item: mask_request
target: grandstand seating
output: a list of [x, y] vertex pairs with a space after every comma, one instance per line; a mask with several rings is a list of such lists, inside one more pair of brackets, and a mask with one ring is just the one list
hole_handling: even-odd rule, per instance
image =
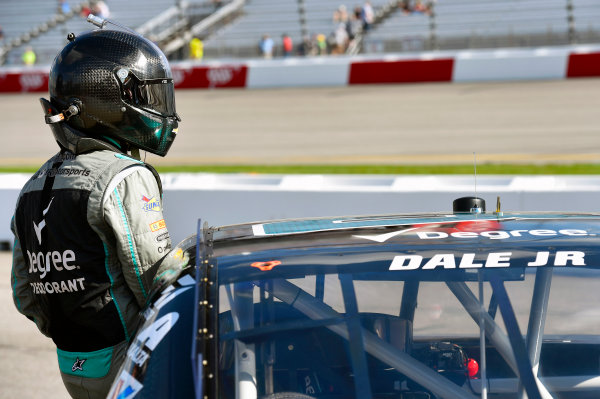
[[[575, 36], [570, 38], [567, 5], [567, 0], [436, 0], [433, 19], [427, 15], [413, 13], [405, 16], [399, 8], [364, 36], [363, 52], [380, 52], [483, 47], [504, 47], [566, 44], [574, 41], [583, 42], [600, 42], [600, 0], [572, 0]], [[269, 33], [277, 43], [283, 33], [289, 33], [296, 44], [301, 40], [301, 27], [299, 21], [297, 0], [248, 0], [244, 9], [245, 15], [205, 40], [206, 54], [217, 56], [241, 56], [258, 55], [257, 45], [262, 34]], [[308, 35], [323, 33], [327, 35], [333, 31], [332, 13], [345, 0], [304, 0]], [[371, 1], [376, 9], [383, 7], [389, 0]], [[349, 13], [354, 6], [362, 4], [362, 0], [354, 3], [346, 3]]]
[[[567, 4], [566, 0], [458, 0], [448, 1], [440, 0], [435, 3], [434, 19], [423, 15], [403, 15], [399, 12], [386, 20], [365, 38], [365, 48], [377, 48], [387, 51], [434, 49], [451, 49], [481, 47], [500, 47], [566, 44], [570, 42]], [[578, 38], [598, 42], [600, 2], [593, 0], [573, 0], [574, 28], [581, 33]], [[435, 24], [435, 31], [430, 29], [431, 23]], [[595, 34], [586, 34], [595, 31]]]
[[[284, 33], [289, 35], [296, 44], [302, 42], [302, 29], [300, 21], [298, 0], [248, 0], [244, 8], [244, 15], [235, 22], [219, 31], [205, 41], [205, 50], [207, 54], [226, 55], [258, 55], [258, 44], [263, 34], [269, 34], [278, 45]], [[333, 16], [334, 11], [342, 4], [346, 5], [349, 14], [354, 7], [362, 5], [362, 1], [347, 3], [343, 0], [303, 0], [304, 5], [306, 25], [306, 33], [310, 36], [317, 34], [329, 35], [334, 29]], [[380, 8], [390, 0], [371, 0], [374, 9]]]
[[387, 48], [394, 48], [395, 51], [417, 51], [425, 49], [427, 41], [430, 35], [430, 19], [427, 15], [421, 14], [404, 15], [401, 11], [397, 11], [374, 29], [366, 34], [363, 43], [364, 51], [371, 52], [376, 52], [383, 51], [383, 45]]
[[578, 42], [593, 42], [597, 41], [598, 33], [600, 30], [600, 5], [598, 0], [573, 0], [574, 10], [573, 8], [574, 19], [574, 23], [577, 33]]
[[[417, 14], [404, 15], [397, 7], [363, 37], [363, 52], [379, 52], [515, 46], [554, 45], [576, 42], [583, 43], [600, 42], [600, 0], [436, 0], [433, 16]], [[364, 1], [360, 0], [350, 3], [343, 0], [246, 0], [242, 14], [203, 37], [206, 58], [249, 57], [259, 56], [258, 43], [263, 34], [269, 34], [279, 46], [283, 33], [289, 34], [297, 45], [302, 41], [303, 32], [310, 36], [321, 33], [327, 35], [334, 31], [333, 11], [345, 3], [350, 14], [354, 7], [362, 5]], [[4, 29], [5, 42], [19, 36], [52, 17], [58, 12], [58, 0], [5, 1], [0, 4], [0, 25]], [[111, 11], [111, 19], [130, 27], [137, 28], [176, 4], [180, 0], [129, 0], [125, 1], [105, 0]], [[38, 55], [38, 64], [48, 64], [63, 45], [69, 32], [80, 33], [94, 28], [78, 15], [40, 35], [29, 42]], [[8, 53], [7, 64], [19, 64], [24, 45]], [[371, 0], [376, 10], [395, 2], [391, 0]], [[301, 26], [299, 4], [304, 4], [305, 25]], [[188, 3], [210, 3], [211, 0], [187, 0]], [[72, 6], [81, 0], [69, 0]], [[573, 6], [572, 11], [567, 10], [569, 2]], [[186, 55], [184, 50], [178, 56]], [[569, 12], [574, 19], [569, 20]]]

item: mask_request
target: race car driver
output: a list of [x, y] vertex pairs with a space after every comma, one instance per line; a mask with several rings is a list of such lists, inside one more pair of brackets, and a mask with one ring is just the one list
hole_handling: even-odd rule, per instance
[[157, 172], [139, 159], [139, 149], [162, 156], [166, 155], [174, 139], [180, 119], [176, 113], [172, 75], [166, 57], [155, 44], [133, 32], [102, 29], [76, 36], [69, 34], [69, 43], [57, 56], [51, 68], [49, 80], [49, 101], [40, 98], [47, 122], [60, 148], [28, 181], [19, 196], [11, 226], [15, 237], [11, 282], [15, 305], [20, 312], [36, 323], [40, 331], [52, 339], [57, 347], [58, 360], [63, 382], [73, 398], [104, 398], [125, 355], [127, 343], [136, 328], [139, 312], [146, 302], [156, 273], [156, 264], [170, 250], [171, 242], [163, 216], [161, 184]]

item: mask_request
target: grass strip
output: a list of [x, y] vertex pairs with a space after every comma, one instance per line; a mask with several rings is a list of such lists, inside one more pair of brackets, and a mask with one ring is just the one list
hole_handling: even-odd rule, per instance
[[[405, 174], [411, 175], [454, 174], [473, 174], [474, 170], [473, 165], [455, 165], [450, 165], [205, 165], [183, 166], [157, 166], [159, 173], [239, 173], [262, 174], [386, 174], [392, 175]], [[600, 174], [600, 164], [481, 164], [477, 166], [477, 174], [520, 175], [593, 175]]]
[[[473, 164], [429, 165], [376, 165], [370, 164], [368, 165], [175, 165], [171, 166], [165, 165], [156, 166], [158, 173], [235, 173], [258, 174], [367, 174], [376, 175], [380, 174], [399, 175], [432, 175], [461, 174], [471, 175], [474, 171]], [[562, 164], [503, 164], [486, 163], [477, 165], [477, 174], [506, 175], [600, 175], [600, 164], [588, 163]], [[0, 166], [0, 173], [34, 173], [40, 166], [18, 166], [4, 167]]]

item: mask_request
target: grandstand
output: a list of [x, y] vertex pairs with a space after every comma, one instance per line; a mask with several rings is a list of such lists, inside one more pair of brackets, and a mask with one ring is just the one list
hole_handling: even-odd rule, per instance
[[[600, 0], [422, 0], [431, 7], [427, 13], [403, 12], [401, 5], [406, 2], [410, 5], [418, 0], [371, 0], [377, 14], [376, 24], [370, 30], [361, 34], [351, 50], [355, 53], [371, 53], [472, 48], [523, 47], [600, 42]], [[304, 37], [313, 37], [317, 34], [331, 35], [336, 26], [332, 20], [333, 12], [344, 3], [350, 14], [355, 7], [363, 5], [363, 0], [346, 4], [344, 0], [222, 0], [217, 7], [214, 0], [174, 0], [167, 2], [160, 0], [104, 0], [110, 10], [110, 19], [137, 30], [158, 43], [172, 60], [187, 58], [187, 44], [192, 37], [203, 38], [205, 58], [259, 57], [258, 43], [263, 34], [269, 34], [278, 46], [284, 33], [290, 35], [295, 44], [300, 44]], [[28, 0], [18, 1], [0, 0], [0, 24], [4, 32], [4, 40], [0, 42], [0, 59], [6, 65], [19, 65], [25, 48], [31, 45], [38, 57], [37, 64], [49, 64], [58, 51], [66, 44], [66, 37], [69, 32], [80, 33], [94, 28], [86, 22], [81, 9], [92, 6], [94, 1], [69, 0], [71, 13], [60, 13], [58, 0]]]
[[596, 0], [502, 0], [456, 0], [448, 1], [440, 0], [435, 3], [432, 15], [396, 13], [381, 23], [376, 30], [365, 37], [365, 47], [387, 52], [393, 51], [478, 48], [517, 47], [527, 47], [545, 45], [555, 45], [598, 42], [600, 38], [600, 3]]
[[[207, 55], [222, 56], [258, 56], [258, 44], [263, 34], [269, 34], [279, 45], [283, 34], [289, 34], [295, 44], [301, 43], [304, 35], [311, 37], [318, 34], [330, 35], [336, 27], [333, 21], [333, 13], [345, 0], [248, 0], [244, 7], [244, 15], [232, 23], [219, 30], [205, 41], [205, 50]], [[372, 0], [371, 2], [374, 8], [381, 8], [389, 2], [389, 0]], [[346, 4], [349, 14], [355, 6], [361, 6], [362, 2]]]

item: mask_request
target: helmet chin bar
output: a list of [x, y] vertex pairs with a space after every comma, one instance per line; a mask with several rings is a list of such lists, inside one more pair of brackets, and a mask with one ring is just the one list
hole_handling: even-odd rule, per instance
[[[126, 139], [113, 137], [114, 140], [120, 140], [120, 145], [114, 145], [96, 136], [91, 136], [72, 127], [65, 123], [69, 118], [78, 114], [82, 114], [79, 107], [73, 103], [60, 113], [55, 106], [45, 99], [40, 98], [41, 105], [44, 110], [46, 123], [50, 125], [51, 129], [56, 140], [60, 146], [75, 154], [96, 150], [101, 150], [106, 149], [125, 153], [129, 152], [132, 158], [141, 160], [140, 151], [141, 149], [160, 156], [165, 156], [169, 149], [170, 145], [163, 151], [158, 151], [163, 148], [159, 142], [156, 148], [139, 147], [140, 144]], [[172, 136], [171, 143], [177, 133], [177, 126], [176, 117], [169, 117], [167, 118], [161, 118], [162, 129], [165, 129], [167, 124], [171, 126], [170, 136]], [[104, 126], [113, 130], [118, 128], [102, 120]], [[94, 116], [85, 114], [89, 117]]]

